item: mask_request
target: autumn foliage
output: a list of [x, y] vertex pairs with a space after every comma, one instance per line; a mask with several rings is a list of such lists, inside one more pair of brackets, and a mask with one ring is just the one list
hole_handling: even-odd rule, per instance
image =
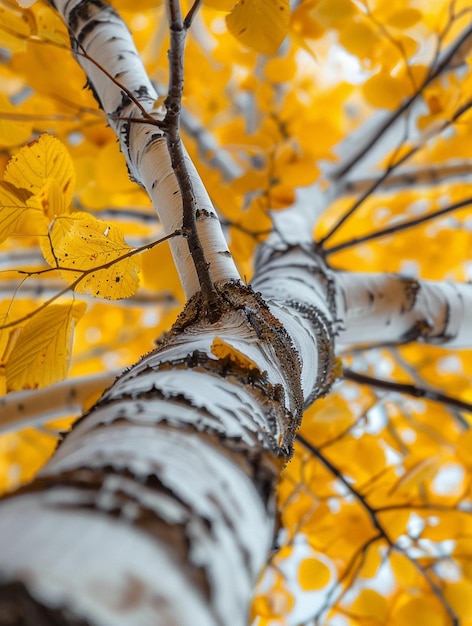
[[[311, 186], [313, 209], [320, 215], [313, 236], [332, 268], [371, 272], [397, 272], [432, 280], [466, 281], [470, 279], [471, 220], [472, 96], [472, 9], [468, 0], [302, 0], [291, 4], [286, 0], [205, 0], [189, 34], [186, 50], [183, 137], [225, 226], [230, 246], [243, 276], [250, 282], [255, 250], [272, 229], [271, 213], [294, 205], [299, 189]], [[471, 352], [418, 344], [384, 345], [380, 335], [377, 347], [337, 348], [343, 366], [371, 377], [362, 383], [343, 375], [341, 365], [331, 393], [306, 410], [294, 457], [279, 484], [280, 533], [256, 592], [253, 607], [253, 625], [320, 624], [335, 626], [472, 625], [472, 515]], [[0, 3], [0, 362], [1, 393], [40, 389], [66, 378], [122, 368], [136, 361], [171, 324], [185, 300], [166, 243], [146, 193], [130, 180], [118, 144], [70, 52], [68, 30], [48, 4], [37, 2], [27, 9], [7, 0]], [[0, 485], [3, 491], [29, 479], [52, 452], [60, 430], [69, 427], [72, 418], [37, 424], [0, 437]], [[112, 3], [126, 19], [153, 81], [166, 86], [168, 34], [160, 0], [116, 0]], [[407, 383], [431, 393], [413, 398], [394, 383]], [[371, 146], [361, 155], [357, 150], [371, 134]], [[393, 382], [379, 389], [377, 379]], [[457, 52], [440, 65], [455, 45]], [[431, 213], [435, 219], [416, 220]], [[218, 355], [226, 346], [216, 343]]]

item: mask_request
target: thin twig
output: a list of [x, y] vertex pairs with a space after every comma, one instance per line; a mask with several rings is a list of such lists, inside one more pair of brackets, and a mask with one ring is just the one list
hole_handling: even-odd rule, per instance
[[386, 380], [373, 377], [347, 368], [343, 368], [343, 376], [346, 380], [388, 391], [391, 391], [415, 397], [442, 403], [449, 406], [472, 413], [472, 403], [467, 402], [432, 389], [424, 388], [408, 383], [401, 383], [391, 380]]
[[[113, 76], [100, 64], [88, 54], [82, 45], [71, 31], [70, 32], [71, 41], [73, 44], [73, 51], [77, 56], [81, 56], [94, 65], [114, 84], [120, 89], [139, 110], [142, 114], [142, 118], [131, 118], [130, 121], [135, 122], [148, 123], [155, 126], [160, 127], [161, 122], [152, 116], [144, 107], [134, 93], [130, 90]], [[110, 114], [109, 118], [122, 120], [121, 115], [117, 118]], [[94, 95], [98, 102], [101, 108], [103, 108], [101, 103], [94, 91]]]
[[177, 230], [153, 242], [132, 250], [112, 260], [97, 266], [92, 267], [86, 270], [79, 270], [75, 268], [57, 266], [33, 272], [17, 270], [17, 273], [27, 274], [28, 276], [35, 275], [41, 275], [50, 272], [59, 271], [81, 273], [83, 274], [60, 291], [40, 305], [37, 309], [25, 315], [10, 322], [0, 325], [0, 330], [13, 327], [32, 318], [57, 299], [71, 290], [73, 291], [90, 273], [103, 269], [107, 269], [113, 266], [114, 264], [147, 250], [151, 249], [159, 244], [171, 239], [174, 237], [182, 234], [182, 230]]
[[407, 229], [412, 228], [441, 216], [468, 206], [472, 204], [472, 198], [468, 198], [464, 200], [445, 208], [421, 216], [413, 219], [404, 221], [378, 230], [372, 233], [354, 238], [333, 246], [324, 250], [324, 254], [327, 256], [348, 248], [390, 235]]
[[198, 11], [202, 4], [202, 0], [194, 0], [193, 4], [189, 10], [183, 22], [184, 28], [188, 30], [190, 27]]
[[390, 546], [393, 546], [393, 543], [380, 523], [377, 518], [377, 512], [353, 486], [345, 477], [339, 469], [321, 452], [319, 448], [313, 445], [301, 435], [297, 433], [297, 441], [303, 445], [306, 449], [328, 469], [330, 473], [344, 485], [356, 498], [369, 516], [373, 525], [381, 536], [385, 539]]
[[[382, 191], [387, 192], [411, 188], [421, 186], [427, 187], [437, 185], [450, 181], [459, 181], [470, 182], [472, 175], [472, 165], [469, 159], [457, 162], [457, 161], [439, 166], [434, 166], [430, 164], [402, 171], [395, 175], [391, 175], [382, 185]], [[341, 193], [347, 195], [362, 193], [374, 183], [374, 177], [360, 178], [353, 180], [347, 182]]]
[[380, 176], [353, 204], [346, 212], [331, 228], [326, 235], [317, 242], [317, 246], [321, 249], [324, 245], [358, 209], [383, 183], [395, 169], [405, 162], [419, 150], [421, 146], [417, 145], [411, 148], [397, 161], [389, 165]]
[[[168, 53], [169, 63], [169, 84], [168, 95], [164, 103], [166, 108], [166, 114], [161, 126], [164, 131], [173, 170], [177, 180], [182, 197], [182, 204], [183, 216], [182, 227], [183, 235], [187, 240], [189, 251], [194, 263], [201, 290], [205, 308], [210, 311], [212, 302], [216, 299], [216, 294], [203, 248], [197, 231], [196, 218], [197, 201], [192, 183], [185, 162], [185, 158], [180, 136], [180, 117], [183, 87], [183, 56], [187, 30], [182, 18], [179, 0], [167, 0], [170, 37], [170, 49]], [[191, 15], [191, 19], [200, 3], [194, 3], [195, 10]]]
[[467, 41], [472, 35], [472, 25], [469, 24], [457, 39], [444, 54], [442, 59], [433, 60], [433, 65], [430, 71], [424, 80], [411, 96], [401, 104], [383, 124], [377, 131], [374, 137], [365, 145], [339, 170], [338, 170], [333, 178], [339, 180], [347, 175], [356, 164], [370, 152], [370, 151], [393, 125], [411, 106], [418, 98], [426, 87], [446, 70], [451, 62], [456, 58], [463, 46], [467, 45]]
[[413, 558], [395, 544], [388, 535], [378, 518], [378, 511], [368, 503], [365, 497], [346, 479], [342, 473], [321, 451], [298, 433], [297, 440], [302, 446], [313, 454], [332, 475], [342, 483], [355, 498], [369, 516], [373, 525], [378, 531], [375, 537], [382, 537], [387, 543], [391, 549], [403, 554], [425, 579], [434, 594], [441, 603], [446, 612], [451, 619], [452, 626], [459, 626], [459, 619], [454, 610], [444, 596], [440, 588], [432, 578], [429, 573], [417, 560]]
[[[390, 175], [395, 170], [424, 146], [424, 143], [421, 141], [413, 146], [401, 157], [396, 161], [388, 166], [377, 180], [361, 196], [335, 224], [331, 228], [326, 235], [317, 242], [317, 247], [321, 248], [357, 210], [364, 202], [368, 198], [377, 190]], [[447, 120], [436, 130], [433, 135], [427, 133], [423, 140], [426, 142], [434, 136], [438, 135], [451, 126], [466, 112], [472, 107], [472, 100], [468, 100], [456, 110], [451, 119]]]

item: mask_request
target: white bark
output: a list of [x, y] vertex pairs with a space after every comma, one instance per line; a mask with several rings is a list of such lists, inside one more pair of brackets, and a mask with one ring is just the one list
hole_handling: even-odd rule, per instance
[[86, 402], [112, 384], [120, 371], [112, 371], [73, 379], [67, 379], [51, 386], [41, 389], [13, 392], [0, 397], [0, 432], [9, 432], [28, 427], [40, 426], [52, 420], [68, 416], [75, 416], [82, 411]]
[[470, 315], [472, 304], [472, 285], [468, 283], [459, 283], [417, 280], [394, 274], [372, 274], [348, 272], [340, 272], [335, 275], [336, 291], [336, 306], [337, 314], [343, 325], [339, 333], [339, 343], [347, 345], [397, 344], [415, 340], [452, 347], [472, 348], [472, 323]]
[[[337, 272], [326, 268], [321, 260], [300, 247], [277, 261], [277, 252], [271, 261], [260, 252], [260, 266], [252, 286], [262, 290], [272, 311], [290, 332], [302, 363], [302, 387], [306, 405], [319, 391], [313, 372], [327, 365], [320, 364], [319, 346], [313, 322], [307, 315], [310, 310], [316, 309], [325, 314], [314, 323], [331, 325], [339, 349], [403, 343], [414, 340], [456, 348], [472, 348], [472, 319], [469, 312], [472, 308], [472, 285], [468, 283], [453, 283], [412, 279], [401, 275]], [[44, 389], [11, 393], [0, 399], [0, 433], [30, 426], [39, 426], [59, 417], [78, 414], [88, 396], [112, 384], [118, 372], [109, 372], [90, 377], [70, 379]], [[298, 281], [296, 298], [287, 305], [294, 288], [294, 281]], [[205, 403], [205, 393], [200, 389], [194, 399]], [[177, 380], [172, 376], [169, 380], [170, 388], [176, 388]], [[208, 351], [210, 347], [207, 340], [197, 347]], [[232, 402], [230, 397], [222, 398], [219, 403]], [[332, 311], [327, 304], [327, 293], [331, 300]], [[241, 350], [248, 347], [232, 341]], [[271, 255], [270, 248], [265, 247], [265, 255]], [[254, 347], [247, 354], [254, 358]], [[132, 412], [134, 405], [132, 401], [127, 409]], [[191, 381], [184, 381], [184, 387], [188, 388]]]
[[[172, 169], [165, 138], [161, 130], [156, 126], [142, 121], [142, 112], [119, 85], [128, 90], [141, 105], [143, 109], [157, 120], [162, 120], [165, 113], [162, 106], [154, 107], [158, 96], [144, 69], [128, 28], [112, 8], [104, 4], [87, 0], [58, 0], [51, 3], [64, 18], [76, 40], [77, 60], [86, 72], [90, 84], [120, 141], [121, 148], [126, 158], [131, 177], [145, 187], [152, 199], [166, 234], [182, 228], [182, 200], [177, 180]], [[197, 200], [198, 233], [207, 256], [212, 280], [216, 282], [240, 278], [229, 251], [213, 206], [192, 162], [187, 154], [186, 164]], [[199, 283], [185, 239], [178, 237], [169, 242], [186, 296], [190, 297], [199, 291]], [[129, 118], [135, 118], [140, 122], [130, 122]], [[84, 50], [88, 58], [81, 56]], [[110, 77], [118, 81], [118, 86]]]
[[[224, 290], [229, 309], [215, 325], [201, 319], [196, 302], [188, 306], [185, 314], [158, 350], [121, 376], [89, 414], [81, 419], [34, 482], [0, 505], [0, 535], [1, 567], [4, 583], [22, 581], [38, 603], [99, 625], [188, 624], [241, 626], [247, 622], [247, 610], [255, 579], [263, 563], [273, 534], [272, 505], [273, 483], [290, 449], [301, 412], [298, 365], [289, 337], [260, 301], [241, 285], [227, 284]], [[20, 550], [7, 549], [24, 529], [13, 521], [35, 519], [34, 532]], [[217, 336], [237, 351], [235, 358], [215, 357], [213, 342]], [[137, 595], [125, 618], [121, 598]], [[82, 562], [89, 551], [94, 553], [85, 566]], [[98, 594], [104, 584], [107, 593]]]
[[[400, 340], [414, 328], [432, 340], [470, 340], [470, 334], [448, 308], [455, 300], [465, 312], [470, 295], [467, 289], [417, 287], [397, 277], [349, 276], [330, 271], [310, 248], [311, 228], [297, 242], [274, 236], [259, 251], [254, 285], [262, 298], [240, 284], [210, 201], [191, 163], [187, 160], [198, 199], [198, 231], [223, 305], [217, 322], [210, 323], [202, 313], [200, 296], [195, 296], [158, 348], [121, 376], [65, 439], [36, 480], [0, 503], [0, 576], [5, 586], [20, 583], [26, 587], [15, 606], [19, 615], [28, 596], [46, 611], [55, 611], [68, 623], [102, 626], [244, 626], [247, 622], [247, 610], [255, 580], [263, 562], [273, 534], [273, 487], [283, 463], [289, 458], [302, 409], [330, 386], [334, 333], [342, 332], [344, 341]], [[142, 116], [138, 106], [91, 61], [80, 59], [121, 143], [132, 175], [144, 185], [157, 205], [166, 233], [182, 225], [182, 202], [161, 131], [151, 124], [131, 123], [126, 118]], [[96, 1], [58, 0], [57, 5], [86, 53], [129, 89], [149, 112], [153, 110], [156, 95], [141, 66], [127, 30], [113, 11]], [[188, 296], [200, 290], [185, 240], [173, 240], [173, 253]], [[8, 609], [0, 603], [0, 624]], [[368, 329], [374, 316], [379, 322], [372, 332]], [[296, 226], [301, 234], [307, 213]]]

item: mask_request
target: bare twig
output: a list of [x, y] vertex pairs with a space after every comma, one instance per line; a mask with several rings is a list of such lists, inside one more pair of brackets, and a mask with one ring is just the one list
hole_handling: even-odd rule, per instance
[[416, 145], [411, 148], [397, 161], [389, 165], [379, 177], [372, 184], [353, 204], [339, 220], [332, 227], [325, 236], [320, 239], [317, 243], [318, 247], [322, 248], [324, 245], [358, 209], [362, 206], [366, 199], [370, 197], [383, 183], [395, 169], [405, 162], [419, 150], [420, 145]]
[[[437, 166], [429, 164], [402, 171], [390, 177], [382, 183], [382, 191], [386, 192], [422, 186], [432, 186], [451, 181], [465, 181], [470, 182], [472, 175], [472, 165], [469, 159]], [[374, 184], [374, 177], [360, 178], [353, 180], [347, 182], [341, 193], [348, 195], [362, 193]]]
[[378, 518], [378, 510], [369, 504], [364, 496], [347, 480], [339, 469], [321, 452], [319, 448], [313, 445], [302, 436], [298, 434], [297, 439], [302, 446], [313, 454], [332, 475], [341, 482], [354, 497], [369, 516], [374, 527], [378, 531], [371, 540], [383, 538], [391, 549], [403, 554], [423, 577], [428, 584], [431, 590], [441, 603], [445, 611], [451, 619], [452, 626], [459, 626], [459, 619], [454, 610], [444, 596], [440, 587], [433, 579], [425, 567], [394, 543], [391, 539]]
[[324, 254], [327, 256], [348, 248], [390, 235], [407, 229], [412, 228], [452, 212], [471, 205], [472, 203], [472, 198], [468, 198], [464, 200], [452, 205], [413, 219], [404, 221], [378, 230], [372, 233], [354, 238], [333, 246], [324, 250]]
[[401, 383], [391, 380], [386, 380], [371, 376], [347, 368], [343, 368], [343, 377], [348, 380], [361, 384], [366, 385], [387, 391], [391, 391], [417, 398], [429, 400], [442, 403], [448, 406], [472, 413], [472, 403], [467, 402], [440, 392], [436, 390], [407, 383]]
[[180, 137], [180, 118], [183, 87], [183, 55], [187, 31], [200, 2], [195, 2], [184, 23], [182, 19], [179, 0], [167, 0], [170, 35], [170, 49], [168, 53], [169, 63], [169, 82], [168, 95], [164, 103], [166, 108], [166, 114], [161, 126], [165, 133], [169, 153], [172, 165], [182, 197], [183, 223], [183, 236], [187, 239], [189, 251], [194, 263], [206, 309], [211, 310], [211, 304], [217, 297], [211, 278], [209, 268], [197, 230], [196, 219], [197, 201], [192, 183], [185, 162], [184, 152]]
[[184, 19], [183, 24], [185, 29], [189, 29], [202, 3], [202, 0], [194, 0], [194, 1], [185, 18]]
[[454, 124], [463, 115], [472, 107], [472, 100], [468, 100], [456, 110], [451, 119], [445, 121], [439, 128], [435, 129], [434, 134], [428, 133], [415, 145], [405, 152], [400, 158], [389, 165], [375, 182], [354, 203], [346, 212], [331, 228], [326, 235], [317, 242], [317, 246], [321, 248], [357, 210], [365, 201], [369, 197], [376, 191], [391, 174], [395, 170], [417, 152], [431, 137], [439, 134]]
[[424, 80], [410, 97], [403, 102], [385, 121], [382, 126], [378, 129], [374, 137], [366, 144], [362, 146], [342, 168], [337, 171], [333, 177], [336, 181], [346, 176], [359, 161], [367, 155], [383, 136], [393, 125], [412, 105], [419, 97], [425, 88], [445, 71], [454, 64], [463, 49], [468, 49], [472, 35], [472, 26], [470, 23], [460, 35], [442, 55], [437, 54], [430, 71]]

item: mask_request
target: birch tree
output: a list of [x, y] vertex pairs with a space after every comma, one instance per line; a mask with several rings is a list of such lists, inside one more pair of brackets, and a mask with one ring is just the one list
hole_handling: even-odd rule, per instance
[[[113, 7], [98, 0], [57, 0], [28, 8], [1, 5], [2, 46], [11, 51], [4, 64], [8, 95], [1, 103], [6, 166], [1, 187], [0, 234], [3, 240], [2, 379], [6, 393], [1, 406], [3, 429], [43, 428], [43, 438], [64, 425], [50, 420], [83, 411], [45, 465], [33, 476], [31, 460], [23, 462], [25, 482], [0, 503], [0, 623], [125, 625], [362, 624], [468, 624], [470, 619], [470, 434], [468, 430], [472, 291], [465, 272], [470, 231], [464, 210], [469, 206], [470, 8], [466, 2], [390, 6], [383, 2], [265, 0], [189, 2], [122, 4], [129, 27]], [[122, 372], [128, 355], [96, 367], [94, 351], [76, 342], [74, 378], [66, 378], [75, 323], [85, 346], [98, 334], [114, 333], [145, 356]], [[85, 73], [89, 93], [64, 91]], [[333, 75], [339, 63], [350, 63], [351, 81]], [[175, 319], [177, 277], [183, 291], [183, 308]], [[115, 135], [133, 183], [129, 183], [111, 134]], [[163, 258], [168, 244], [178, 276]], [[149, 337], [166, 330], [150, 353]], [[159, 218], [152, 220], [146, 193]]]

